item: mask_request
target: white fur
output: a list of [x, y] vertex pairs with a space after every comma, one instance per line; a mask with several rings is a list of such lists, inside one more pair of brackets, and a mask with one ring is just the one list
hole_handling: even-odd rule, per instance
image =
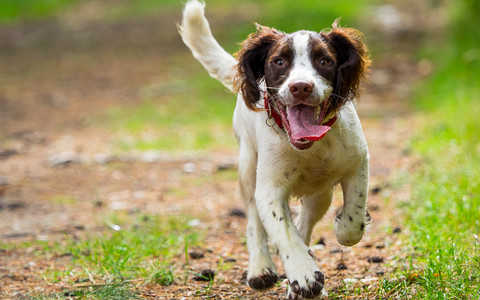
[[[308, 149], [299, 152], [290, 146], [285, 134], [278, 135], [279, 129], [266, 126], [267, 115], [262, 112], [253, 112], [247, 108], [239, 94], [234, 114], [234, 129], [240, 144], [239, 168], [241, 184], [245, 190], [254, 191], [254, 198], [250, 194], [244, 198], [250, 207], [253, 199], [256, 204], [257, 212], [253, 214], [249, 208], [249, 225], [252, 218], [260, 218], [261, 224], [256, 223], [257, 232], [265, 232], [279, 250], [289, 282], [298, 281], [301, 287], [309, 287], [305, 278], [311, 281], [317, 268], [314, 261], [307, 252], [313, 227], [324, 214], [330, 205], [333, 187], [340, 182], [344, 193], [344, 207], [335, 220], [335, 229], [338, 242], [344, 245], [351, 246], [360, 241], [364, 231], [368, 182], [368, 150], [365, 138], [353, 104], [349, 102], [340, 110], [337, 121], [327, 135]], [[263, 273], [264, 265], [270, 266], [271, 259], [265, 251], [251, 251], [252, 248], [263, 249], [267, 248], [265, 238], [254, 239], [247, 233], [247, 241], [251, 257], [250, 262], [256, 261], [255, 265], [249, 265], [249, 278]], [[292, 222], [287, 204], [291, 195], [301, 197], [303, 205], [296, 227]], [[246, 175], [245, 170], [256, 170], [256, 174]]]
[[307, 82], [313, 84], [313, 91], [309, 99], [316, 101], [309, 103], [317, 105], [321, 102], [329, 97], [333, 89], [326, 81], [314, 68], [311, 61], [309, 51], [309, 46], [310, 32], [306, 31], [300, 31], [293, 34], [293, 44], [295, 56], [294, 55], [293, 65], [286, 80], [280, 85], [279, 94], [280, 98], [284, 99], [284, 104], [288, 106], [289, 105], [296, 104], [291, 93], [290, 94], [289, 85], [298, 81]]
[[[267, 245], [267, 235], [278, 249], [290, 283], [296, 280], [301, 288], [308, 289], [315, 280], [315, 272], [319, 270], [314, 260], [308, 253], [308, 245], [313, 226], [324, 214], [330, 205], [333, 187], [341, 182], [344, 196], [344, 206], [335, 221], [336, 236], [340, 244], [353, 245], [361, 239], [365, 221], [368, 180], [368, 149], [361, 125], [352, 102], [347, 102], [338, 113], [336, 122], [326, 136], [308, 149], [299, 151], [291, 147], [287, 136], [276, 125], [266, 126], [268, 117], [266, 112], [254, 112], [247, 108], [241, 94], [239, 93], [233, 117], [233, 124], [236, 136], [239, 142], [239, 177], [242, 196], [246, 203], [248, 212], [247, 241], [249, 256], [248, 280], [266, 273], [268, 269], [275, 270]], [[211, 35], [207, 22], [203, 14], [203, 5], [196, 0], [188, 2], [184, 11], [183, 24], [181, 31], [182, 37], [197, 59], [204, 65], [211, 75], [230, 88], [234, 72], [235, 60], [222, 49]], [[312, 80], [316, 85], [318, 95], [329, 94], [332, 90], [314, 70], [305, 48], [307, 39], [300, 33], [295, 39], [296, 54], [295, 63], [288, 80]], [[292, 220], [288, 206], [288, 201], [291, 196], [301, 197], [303, 205], [296, 227]], [[296, 299], [300, 297], [289, 288], [289, 296]]]
[[205, 68], [209, 73], [210, 76], [218, 80], [230, 90], [233, 91], [233, 78], [235, 74], [235, 70], [236, 60], [219, 45], [212, 35], [209, 24], [204, 15], [204, 10], [205, 4], [196, 0], [192, 0], [186, 3], [183, 13], [182, 23], [178, 28], [180, 34], [184, 42], [191, 50], [193, 55]]

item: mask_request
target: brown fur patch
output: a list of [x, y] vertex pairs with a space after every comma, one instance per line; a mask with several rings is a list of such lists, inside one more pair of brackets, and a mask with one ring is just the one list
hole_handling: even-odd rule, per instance
[[246, 104], [248, 108], [255, 111], [259, 110], [255, 105], [260, 96], [260, 93], [258, 85], [259, 81], [265, 74], [265, 62], [268, 54], [272, 46], [285, 35], [275, 29], [257, 24], [257, 31], [249, 35], [247, 39], [242, 43], [242, 47], [236, 55], [238, 60], [237, 69], [237, 75], [234, 81], [234, 88], [236, 92], [241, 91]]
[[366, 45], [365, 46], [363, 35], [360, 31], [352, 28], [345, 28], [338, 26], [337, 21], [332, 25], [331, 31], [326, 33], [321, 34], [329, 43], [336, 53], [337, 61], [337, 71], [334, 86], [333, 96], [330, 102], [331, 110], [338, 110], [347, 101], [359, 95], [359, 88], [360, 82], [365, 76], [371, 63]]
[[[337, 66], [337, 57], [335, 49], [329, 45], [327, 41], [320, 35], [312, 35], [310, 41], [310, 58], [312, 65], [316, 70], [323, 78], [327, 80], [333, 85], [335, 81], [335, 78]], [[321, 61], [326, 59], [332, 63], [329, 65], [321, 65]]]

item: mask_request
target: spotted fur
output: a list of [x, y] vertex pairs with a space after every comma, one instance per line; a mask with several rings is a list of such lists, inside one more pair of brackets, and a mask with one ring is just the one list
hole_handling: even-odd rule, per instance
[[[339, 243], [348, 246], [358, 243], [363, 235], [366, 222], [366, 207], [369, 171], [368, 162], [369, 158], [367, 144], [352, 99], [358, 96], [359, 84], [366, 72], [370, 61], [359, 31], [334, 25], [330, 31], [318, 33], [309, 31], [301, 31], [289, 34], [264, 26], [257, 26], [257, 32], [251, 34], [243, 44], [235, 59], [224, 51], [214, 39], [204, 15], [204, 5], [196, 0], [191, 0], [186, 4], [180, 33], [195, 57], [204, 65], [211, 75], [238, 94], [233, 119], [234, 130], [239, 143], [239, 178], [241, 195], [247, 207], [247, 244], [249, 255], [247, 282], [253, 289], [271, 288], [277, 279], [276, 269], [270, 255], [267, 239], [271, 240], [278, 250], [289, 282], [287, 299], [313, 298], [320, 295], [324, 285], [324, 277], [315, 262], [314, 257], [308, 247], [313, 227], [325, 213], [330, 205], [334, 186], [340, 183], [343, 191], [344, 203], [334, 221], [336, 236]], [[297, 96], [292, 98], [292, 85], [299, 81], [310, 83], [312, 90], [309, 96], [300, 99], [310, 105], [328, 103], [337, 116], [337, 120], [325, 137], [305, 150], [300, 150], [292, 146], [286, 134], [275, 125], [269, 126], [269, 115], [263, 108], [261, 100], [263, 95], [268, 92], [282, 105], [289, 105], [291, 101], [299, 101]], [[292, 195], [302, 199], [302, 208], [297, 219], [293, 221], [287, 202]], [[275, 61], [280, 57], [283, 61]]]

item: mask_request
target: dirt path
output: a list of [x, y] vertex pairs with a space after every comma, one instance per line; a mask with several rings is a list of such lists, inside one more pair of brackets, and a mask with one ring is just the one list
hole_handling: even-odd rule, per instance
[[[199, 219], [199, 228], [207, 232], [201, 252], [205, 254], [205, 258], [189, 261], [191, 270], [216, 269], [216, 282], [210, 289], [203, 283], [188, 281], [186, 285], [179, 282], [167, 288], [160, 286], [142, 286], [143, 295], [150, 298], [167, 299], [186, 297], [199, 293], [212, 298], [278, 299], [284, 292], [283, 286], [261, 293], [256, 293], [247, 288], [242, 277], [247, 267], [247, 252], [244, 244], [245, 218], [231, 214], [231, 209], [243, 207], [236, 193], [235, 179], [207, 180], [195, 185], [199, 179], [218, 175], [218, 167], [236, 163], [235, 151], [207, 154], [200, 157], [158, 158], [152, 162], [145, 156], [135, 160], [107, 163], [103, 154], [112, 154], [111, 132], [87, 122], [90, 116], [113, 106], [137, 103], [142, 100], [139, 88], [166, 75], [162, 70], [168, 59], [165, 39], [172, 41], [169, 47], [182, 52], [176, 54], [194, 63], [176, 36], [148, 35], [151, 29], [174, 23], [172, 18], [160, 22], [150, 19], [109, 26], [93, 23], [64, 31], [56, 23], [34, 33], [26, 25], [0, 29], [0, 36], [9, 37], [9, 45], [0, 50], [0, 117], [1, 124], [0, 139], [0, 241], [9, 244], [32, 240], [59, 240], [65, 235], [81, 236], [88, 232], [102, 230], [100, 218], [110, 211], [120, 210], [153, 214], [187, 214]], [[399, 202], [408, 199], [408, 190], [398, 188], [401, 175], [407, 172], [408, 149], [401, 148], [410, 135], [411, 121], [405, 101], [412, 83], [428, 69], [428, 63], [416, 64], [411, 57], [411, 50], [417, 40], [417, 36], [398, 32], [376, 31], [372, 25], [371, 34], [378, 34], [380, 40], [398, 39], [402, 42], [375, 61], [371, 83], [367, 85], [358, 108], [369, 144], [371, 156], [371, 185], [369, 205], [372, 221], [362, 242], [351, 248], [338, 246], [333, 233], [333, 212], [342, 204], [338, 190], [332, 208], [314, 230], [313, 242], [318, 263], [327, 276], [327, 290], [332, 296], [348, 282], [375, 289], [375, 282], [395, 267], [400, 245], [398, 235], [402, 228], [398, 214], [394, 209]], [[6, 250], [0, 245], [0, 295], [5, 298], [13, 298], [33, 292], [43, 293], [61, 290], [62, 285], [44, 281], [42, 274], [47, 268], [64, 262], [60, 257], [37, 257], [34, 247]], [[119, 38], [146, 30], [149, 43], [140, 37], [135, 40]], [[55, 48], [41, 45], [42, 36], [56, 36]], [[230, 268], [218, 269], [218, 260], [230, 259], [233, 263]], [[60, 154], [68, 156], [59, 166], [52, 166], [52, 161]], [[68, 203], [58, 203], [60, 195], [71, 195], [75, 200]], [[183, 188], [183, 193], [171, 192]], [[157, 53], [162, 48], [165, 55]], [[184, 258], [178, 258], [179, 266]]]

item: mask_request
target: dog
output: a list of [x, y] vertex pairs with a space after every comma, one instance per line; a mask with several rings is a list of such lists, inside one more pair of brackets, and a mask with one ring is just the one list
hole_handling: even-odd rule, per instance
[[[369, 173], [369, 157], [367, 143], [352, 100], [357, 99], [360, 80], [364, 78], [370, 64], [368, 52], [361, 33], [356, 29], [340, 27], [336, 20], [329, 31], [317, 32], [303, 30], [292, 33], [285, 33], [275, 29], [257, 24], [257, 30], [245, 40], [235, 58], [224, 50], [214, 38], [204, 14], [204, 4], [196, 0], [190, 0], [185, 6], [179, 32], [184, 42], [210, 75], [238, 95], [233, 117], [233, 127], [239, 146], [238, 166], [240, 193], [246, 204], [248, 221], [246, 233], [249, 258], [247, 282], [252, 289], [263, 290], [272, 287], [279, 278], [269, 252], [268, 239], [276, 246], [288, 279], [287, 299], [315, 298], [321, 294], [324, 284], [324, 276], [317, 266], [312, 252], [308, 247], [313, 227], [331, 205], [333, 187], [340, 182], [345, 203], [335, 217], [335, 232], [338, 243], [350, 247], [361, 240], [368, 217], [366, 208]], [[292, 196], [301, 199], [302, 207], [295, 222], [290, 214], [288, 201]]]

